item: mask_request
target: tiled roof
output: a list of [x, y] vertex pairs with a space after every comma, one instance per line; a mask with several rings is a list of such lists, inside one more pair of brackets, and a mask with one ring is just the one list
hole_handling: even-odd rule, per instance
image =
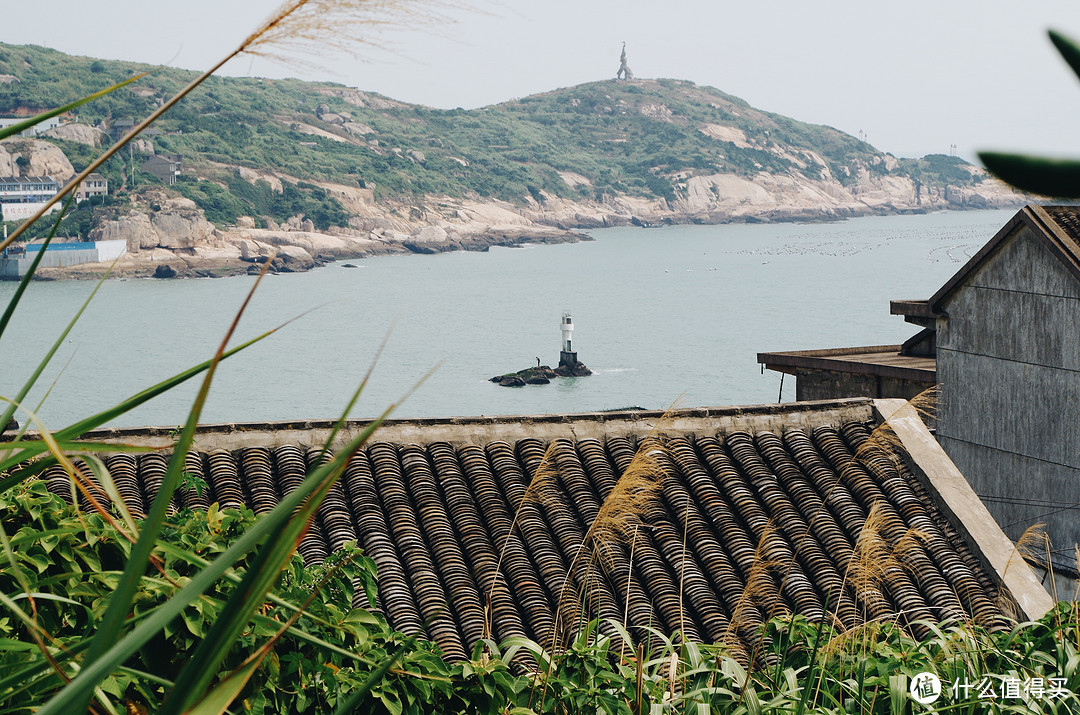
[[1080, 244], [1080, 207], [1074, 206], [1045, 206], [1041, 208], [1054, 219], [1055, 223], [1072, 239], [1074, 243]]
[[[661, 438], [622, 434], [604, 438], [485, 440], [481, 443], [371, 443], [354, 457], [320, 509], [298, 549], [307, 563], [318, 562], [347, 541], [357, 541], [378, 566], [379, 605], [395, 629], [429, 635], [452, 660], [463, 660], [484, 633], [489, 591], [492, 635], [498, 639], [518, 634], [549, 644], [557, 609], [564, 623], [573, 623], [584, 593], [592, 615], [628, 622], [634, 639], [647, 638], [646, 626], [701, 642], [750, 643], [768, 615], [794, 610], [816, 620], [825, 612], [848, 628], [870, 619], [897, 619], [918, 635], [927, 631], [917, 620], [971, 619], [993, 628], [1003, 624], [996, 585], [913, 474], [873, 432], [875, 423], [855, 420], [835, 426], [811, 417], [774, 430], [713, 428]], [[188, 490], [175, 498], [174, 506], [205, 509], [211, 501], [264, 513], [297, 486], [320, 451], [286, 444], [191, 454], [187, 470], [209, 483], [209, 494]], [[603, 503], [640, 448], [652, 453], [664, 467], [659, 491], [626, 541], [596, 547], [596, 558], [578, 558], [579, 549]], [[162, 482], [168, 454], [112, 454], [106, 461], [130, 508], [143, 512]], [[903, 552], [898, 560], [876, 560], [886, 571], [880, 581], [864, 578], [857, 553], [873, 534], [885, 548]], [[550, 480], [520, 511], [531, 480], [545, 461]], [[44, 475], [55, 492], [70, 499], [63, 473], [56, 468]], [[877, 525], [859, 541], [874, 505]]]

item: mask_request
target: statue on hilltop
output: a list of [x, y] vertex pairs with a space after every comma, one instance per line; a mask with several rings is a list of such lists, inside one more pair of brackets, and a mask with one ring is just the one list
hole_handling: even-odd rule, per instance
[[628, 66], [625, 46], [625, 42], [623, 42], [620, 60], [620, 66], [617, 72], [616, 78], [621, 79], [632, 80], [633, 76], [632, 72]]

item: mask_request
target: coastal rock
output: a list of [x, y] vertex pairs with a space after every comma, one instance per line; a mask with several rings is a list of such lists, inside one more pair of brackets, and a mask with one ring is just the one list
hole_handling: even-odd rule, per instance
[[113, 220], [103, 222], [91, 232], [90, 238], [94, 240], [124, 240], [127, 244], [128, 251], [134, 253], [144, 250], [157, 248], [178, 249], [190, 249], [208, 240], [213, 233], [215, 227], [206, 220], [201, 211], [190, 209], [174, 212], [163, 206], [161, 211], [149, 215], [141, 211], [134, 210]]
[[445, 242], [448, 237], [446, 230], [438, 226], [426, 226], [413, 234], [411, 241], [421, 243], [436, 243]]
[[527, 368], [513, 373], [492, 377], [489, 381], [504, 387], [522, 387], [526, 385], [542, 385], [549, 384], [551, 380], [560, 376], [557, 370], [553, 370], [547, 365]]
[[208, 238], [215, 228], [209, 223], [201, 213], [189, 215], [175, 213], [157, 212], [152, 215], [151, 220], [153, 231], [156, 236], [156, 246], [164, 248], [191, 248]]
[[[41, 136], [75, 142], [94, 147], [101, 145], [104, 141], [107, 135], [101, 130], [86, 124], [78, 123], [70, 123], [57, 126], [42, 132]], [[149, 153], [153, 153], [152, 147]]]
[[287, 272], [302, 271], [312, 268], [315, 264], [312, 255], [303, 249], [296, 246], [285, 245], [277, 247], [277, 256], [274, 264], [281, 263], [280, 270]]
[[154, 278], [172, 278], [176, 276], [177, 272], [173, 267], [168, 264], [158, 265], [153, 275]]
[[560, 377], [582, 377], [592, 375], [592, 372], [585, 364], [578, 362], [568, 365], [561, 365], [554, 369], [554, 373]]

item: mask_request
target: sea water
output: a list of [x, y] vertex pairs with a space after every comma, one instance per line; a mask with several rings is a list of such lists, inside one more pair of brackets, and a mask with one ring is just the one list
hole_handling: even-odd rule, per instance
[[[889, 314], [889, 299], [927, 299], [1009, 219], [1011, 210], [863, 218], [828, 224], [741, 224], [593, 230], [591, 242], [421, 256], [389, 256], [335, 263], [306, 273], [266, 276], [240, 322], [232, 345], [286, 323], [277, 332], [220, 365], [202, 422], [336, 418], [370, 369], [370, 378], [352, 417], [372, 417], [411, 392], [393, 413], [401, 418], [579, 412], [637, 406], [651, 409], [761, 403], [794, 399], [794, 382], [759, 368], [757, 352], [900, 343], [919, 329]], [[212, 280], [106, 280], [26, 400], [53, 429], [94, 413], [212, 356], [255, 278], [246, 276]], [[0, 394], [11, 399], [95, 286], [84, 281], [33, 282], [0, 345]], [[549, 385], [507, 389], [487, 381], [492, 376], [559, 360], [562, 313], [573, 314], [575, 350], [594, 375], [556, 380]], [[181, 424], [197, 391], [198, 379], [112, 421], [114, 426]], [[16, 286], [0, 283], [0, 300], [5, 304]]]

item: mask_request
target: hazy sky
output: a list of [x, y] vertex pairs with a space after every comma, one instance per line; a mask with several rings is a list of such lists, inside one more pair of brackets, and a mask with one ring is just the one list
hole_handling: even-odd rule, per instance
[[[334, 50], [309, 59], [317, 65], [305, 68], [245, 57], [228, 64], [225, 74], [331, 80], [437, 108], [475, 107], [615, 75], [622, 41], [627, 43], [630, 66], [637, 76], [686, 79], [740, 96], [756, 107], [857, 134], [862, 129], [877, 148], [903, 157], [948, 152], [954, 143], [967, 159], [979, 148], [1018, 149], [1080, 156], [1080, 85], [1045, 37], [1050, 27], [1080, 38], [1080, 4], [1058, 0], [960, 0], [854, 1], [760, 0], [756, 2], [603, 0], [481, 1], [462, 8], [443, 4], [441, 12], [449, 21], [382, 32], [374, 38], [394, 50], [365, 49], [362, 61]], [[45, 4], [0, 0], [0, 42], [44, 45], [74, 54], [204, 69], [232, 49], [279, 4], [273, 0], [52, 0]]]

